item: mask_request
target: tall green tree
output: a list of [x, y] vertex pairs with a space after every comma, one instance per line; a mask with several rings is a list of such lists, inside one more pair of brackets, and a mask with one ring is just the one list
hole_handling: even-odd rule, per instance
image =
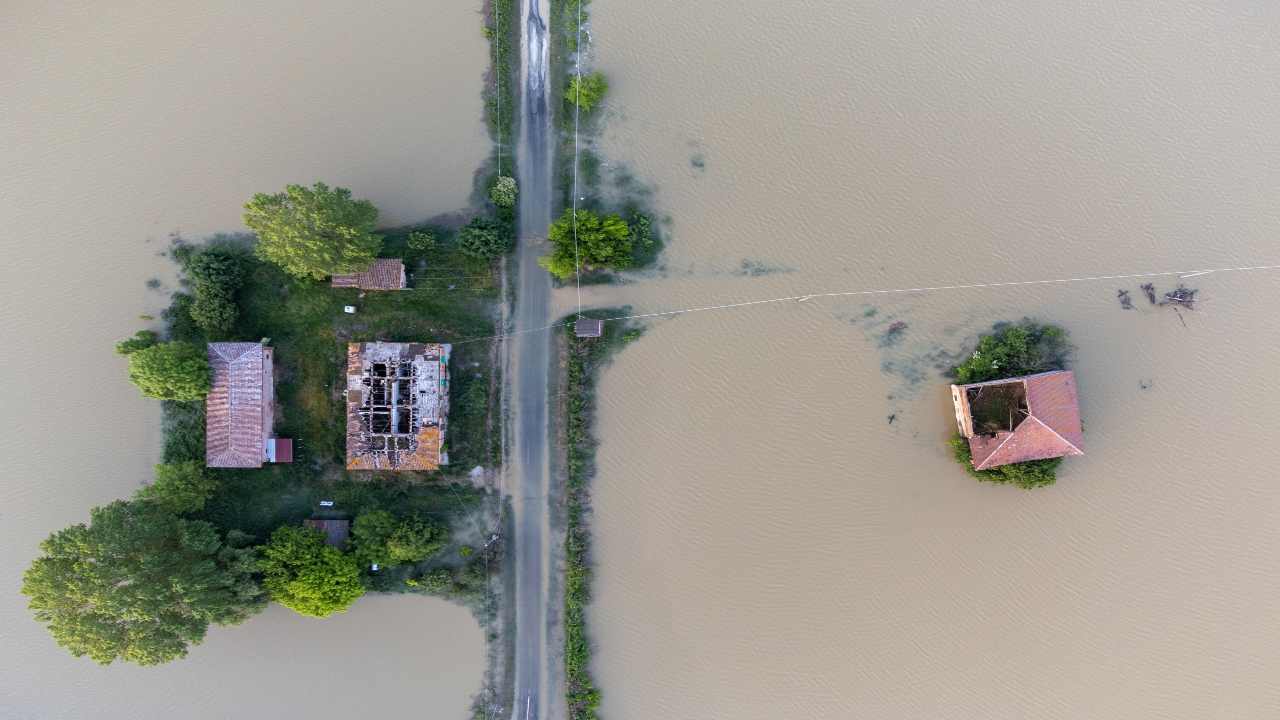
[[233, 329], [240, 312], [235, 297], [244, 280], [244, 265], [240, 255], [225, 248], [211, 247], [193, 253], [185, 264], [185, 271], [193, 292], [193, 300], [189, 310], [191, 318], [210, 340], [223, 337]]
[[135, 495], [138, 500], [156, 503], [170, 512], [177, 514], [189, 514], [201, 511], [218, 486], [218, 480], [211, 475], [200, 461], [186, 461], [156, 465], [155, 470], [155, 477], [152, 483], [139, 489]]
[[370, 510], [357, 515], [352, 527], [353, 552], [361, 566], [366, 568], [375, 563], [383, 567], [390, 567], [401, 564], [419, 562], [435, 554], [447, 543], [448, 533], [445, 528], [417, 517], [399, 518], [384, 510]]
[[489, 218], [477, 217], [460, 229], [458, 235], [460, 248], [464, 254], [477, 259], [491, 259], [510, 251], [514, 244], [511, 230], [498, 221]]
[[274, 532], [269, 543], [261, 548], [260, 568], [264, 574], [264, 585], [272, 600], [303, 615], [321, 617], [345, 610], [364, 593], [356, 561], [353, 557], [325, 544], [323, 534], [313, 529], [283, 525]]
[[373, 232], [378, 214], [376, 207], [368, 200], [353, 200], [350, 190], [318, 182], [312, 187], [288, 185], [283, 193], [255, 195], [245, 207], [244, 223], [258, 235], [257, 254], [265, 260], [275, 263], [291, 275], [319, 280], [334, 274], [357, 272], [369, 269], [382, 245], [382, 237]]
[[570, 103], [576, 105], [584, 111], [589, 112], [601, 102], [608, 89], [608, 82], [603, 73], [597, 71], [580, 77], [576, 76], [571, 78], [564, 94], [565, 99]]
[[179, 518], [155, 503], [119, 501], [92, 510], [89, 525], [77, 524], [53, 534], [40, 545], [42, 553], [24, 574], [22, 592], [29, 597], [36, 619], [46, 625], [56, 642], [76, 656], [87, 656], [103, 665], [118, 660], [151, 666], [186, 656], [189, 645], [201, 643], [209, 624], [236, 625], [263, 607], [263, 592], [254, 579], [255, 563], [252, 551], [225, 545], [210, 523]]
[[153, 345], [129, 353], [129, 379], [148, 397], [165, 400], [199, 400], [208, 393], [211, 383], [211, 372], [205, 349], [192, 343], [172, 341]]
[[585, 272], [595, 269], [622, 269], [631, 265], [633, 246], [629, 228], [625, 220], [617, 214], [610, 214], [602, 217], [591, 211], [578, 209], [576, 213], [576, 256], [575, 245], [574, 209], [569, 208], [548, 229], [548, 238], [553, 247], [552, 253], [539, 259], [539, 264], [561, 280], [572, 278], [575, 273], [575, 256]]

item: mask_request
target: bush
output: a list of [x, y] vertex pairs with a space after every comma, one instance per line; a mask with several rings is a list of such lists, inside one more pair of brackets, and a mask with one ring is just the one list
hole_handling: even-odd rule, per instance
[[185, 461], [185, 462], [161, 464], [155, 467], [155, 478], [152, 484], [145, 486], [138, 490], [135, 496], [140, 501], [155, 503], [170, 512], [181, 515], [199, 512], [218, 487], [218, 480], [206, 472], [203, 461]]
[[1060, 327], [1037, 324], [1027, 318], [1016, 324], [1001, 323], [993, 327], [994, 333], [980, 338], [977, 348], [968, 359], [952, 369], [951, 374], [959, 384], [983, 382], [1053, 370], [1063, 369], [1071, 351], [1066, 331]]
[[382, 567], [392, 567], [397, 565], [422, 561], [439, 551], [447, 541], [447, 531], [443, 528], [415, 517], [399, 519], [384, 510], [372, 510], [358, 514], [352, 528], [353, 553], [364, 570], [376, 563]]
[[189, 309], [191, 319], [208, 337], [214, 338], [228, 334], [234, 327], [240, 313], [234, 297], [244, 280], [244, 270], [241, 258], [233, 252], [220, 248], [208, 248], [191, 255], [185, 264], [185, 272], [191, 284], [194, 297]]
[[203, 398], [209, 391], [211, 383], [211, 373], [204, 348], [188, 343], [176, 341], [156, 344], [133, 352], [129, 355], [129, 378], [148, 397], [165, 400], [195, 400]]
[[566, 280], [575, 276], [575, 258], [586, 272], [593, 269], [621, 269], [631, 266], [633, 248], [630, 230], [626, 222], [616, 213], [602, 217], [591, 211], [580, 209], [576, 211], [577, 224], [575, 241], [574, 210], [570, 207], [549, 227], [548, 238], [553, 246], [552, 254], [539, 259], [539, 264], [561, 280]]
[[419, 252], [428, 252], [434, 250], [436, 246], [436, 239], [433, 232], [425, 230], [417, 230], [409, 233], [406, 243], [409, 249]]
[[159, 336], [155, 332], [148, 330], [139, 330], [133, 337], [117, 342], [115, 348], [115, 352], [121, 355], [128, 356], [135, 352], [151, 347], [159, 342]]
[[477, 259], [492, 259], [510, 251], [514, 244], [509, 229], [492, 219], [478, 217], [459, 230], [459, 245], [463, 253]]
[[608, 89], [608, 84], [604, 74], [598, 71], [580, 77], [575, 76], [571, 78], [564, 94], [565, 99], [570, 103], [578, 106], [581, 110], [589, 112], [601, 102]]
[[506, 176], [499, 176], [490, 188], [489, 193], [490, 198], [495, 205], [499, 207], [508, 208], [514, 207], [518, 196], [518, 190], [516, 181], [514, 178]]
[[274, 532], [269, 543], [261, 548], [260, 568], [264, 575], [264, 586], [272, 600], [303, 615], [321, 617], [345, 610], [364, 593], [355, 559], [324, 543], [324, 534], [315, 530], [292, 526], [282, 526]]
[[966, 470], [970, 475], [984, 482], [1013, 485], [1025, 489], [1031, 489], [1053, 485], [1056, 481], [1056, 470], [1063, 458], [1056, 458], [1004, 465], [986, 470], [976, 470], [972, 464], [970, 447], [967, 439], [957, 435], [950, 442], [954, 457]]

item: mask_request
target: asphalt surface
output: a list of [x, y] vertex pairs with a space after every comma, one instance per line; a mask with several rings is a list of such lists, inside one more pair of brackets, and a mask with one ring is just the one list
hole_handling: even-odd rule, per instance
[[[548, 390], [551, 332], [529, 332], [515, 335], [508, 345], [514, 401], [511, 463], [508, 488], [512, 498], [514, 526], [516, 628], [513, 720], [531, 720], [546, 717], [549, 697], [548, 685], [547, 610], [549, 554], [549, 467]], [[550, 120], [548, 109], [546, 0], [521, 0], [521, 11], [525, 26], [522, 38], [521, 136], [517, 145], [519, 197], [519, 217], [514, 331], [545, 327], [549, 322], [551, 289], [549, 274], [537, 265], [537, 258], [548, 251], [545, 235], [551, 219], [552, 170]]]

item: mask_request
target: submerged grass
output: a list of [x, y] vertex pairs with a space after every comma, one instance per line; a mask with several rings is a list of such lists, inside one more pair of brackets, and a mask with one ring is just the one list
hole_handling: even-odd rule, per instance
[[[596, 399], [595, 394], [598, 372], [619, 349], [639, 337], [642, 331], [617, 323], [605, 323], [603, 337], [592, 339], [575, 337], [570, 322], [564, 331], [564, 341], [567, 345], [567, 363], [565, 383], [566, 485], [566, 517], [564, 610], [566, 699], [570, 720], [590, 720], [597, 717], [600, 694], [590, 675], [591, 647], [586, 625], [586, 610], [591, 598], [591, 570], [589, 514], [590, 510], [590, 481], [594, 471], [595, 442], [591, 429]], [[609, 309], [583, 313], [587, 317], [607, 317], [615, 313]]]

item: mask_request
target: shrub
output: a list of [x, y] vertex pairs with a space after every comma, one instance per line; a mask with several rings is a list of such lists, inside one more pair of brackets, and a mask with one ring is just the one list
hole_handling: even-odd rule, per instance
[[959, 384], [982, 382], [1064, 368], [1071, 351], [1066, 331], [1060, 327], [1037, 324], [1027, 318], [1016, 324], [1001, 323], [995, 326], [993, 333], [980, 338], [977, 348], [968, 359], [952, 369], [951, 374]]
[[463, 253], [476, 259], [492, 259], [510, 251], [513, 246], [512, 238], [508, 228], [492, 219], [477, 217], [459, 230], [459, 244]]
[[139, 330], [133, 337], [117, 342], [115, 349], [116, 354], [127, 356], [137, 351], [151, 347], [159, 342], [159, 337], [157, 333], [149, 330]]
[[364, 593], [355, 559], [325, 544], [323, 534], [315, 530], [291, 526], [283, 526], [274, 531], [269, 543], [261, 548], [260, 568], [264, 575], [264, 585], [272, 600], [303, 615], [321, 617], [345, 610]]
[[575, 258], [581, 265], [583, 270], [600, 269], [622, 269], [630, 266], [632, 259], [632, 238], [627, 224], [617, 213], [602, 217], [591, 211], [580, 209], [576, 211], [577, 225], [575, 243], [574, 210], [570, 207], [549, 227], [548, 238], [553, 247], [552, 253], [539, 259], [540, 264], [559, 279], [566, 280], [575, 275]]
[[204, 348], [190, 343], [176, 341], [156, 344], [133, 352], [129, 355], [129, 378], [148, 397], [165, 400], [195, 400], [203, 398], [209, 392], [211, 381], [211, 373]]
[[608, 89], [608, 84], [604, 74], [598, 71], [580, 77], [576, 76], [571, 78], [564, 94], [565, 99], [570, 103], [578, 106], [581, 110], [589, 112], [601, 102]]
[[966, 470], [970, 475], [984, 482], [1013, 485], [1025, 489], [1031, 489], [1053, 485], [1056, 480], [1056, 470], [1063, 458], [1056, 458], [1004, 465], [981, 471], [974, 468], [971, 459], [971, 452], [967, 438], [957, 435], [950, 442], [954, 457]]
[[156, 504], [175, 514], [188, 514], [200, 511], [218, 487], [218, 480], [206, 472], [203, 461], [185, 461], [183, 462], [162, 464], [155, 466], [155, 477], [152, 483], [139, 489], [134, 497], [139, 500]]
[[433, 232], [425, 230], [417, 230], [409, 233], [406, 243], [409, 249], [420, 252], [428, 252], [434, 249], [436, 245], [436, 238]]
[[244, 268], [240, 257], [233, 252], [220, 248], [207, 248], [190, 256], [185, 265], [186, 276], [191, 283], [194, 298], [189, 309], [191, 319], [209, 338], [228, 334], [235, 325], [239, 311], [234, 297], [244, 280]]
[[375, 563], [385, 567], [422, 561], [439, 551], [447, 541], [447, 533], [444, 528], [417, 518], [398, 519], [385, 510], [370, 510], [357, 516], [352, 528], [353, 553], [364, 569]]
[[489, 196], [493, 203], [499, 207], [508, 208], [514, 207], [518, 194], [517, 182], [514, 178], [506, 176], [499, 176], [489, 190]]

